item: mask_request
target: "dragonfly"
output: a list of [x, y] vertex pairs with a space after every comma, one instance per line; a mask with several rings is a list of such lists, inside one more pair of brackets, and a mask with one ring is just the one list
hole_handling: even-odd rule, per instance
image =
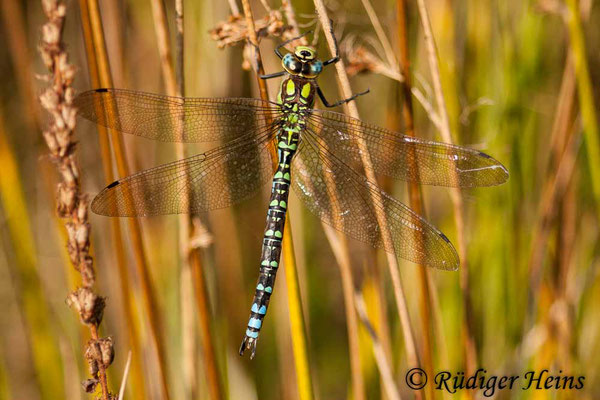
[[[239, 351], [242, 356], [247, 349], [254, 358], [259, 335], [273, 291], [280, 262], [290, 187], [316, 217], [350, 237], [418, 264], [445, 270], [457, 270], [459, 261], [455, 248], [443, 233], [409, 208], [382, 190], [374, 180], [367, 178], [366, 172], [421, 184], [466, 188], [498, 185], [508, 180], [508, 171], [500, 162], [478, 150], [420, 139], [382, 128], [336, 112], [314, 109], [317, 95], [327, 109], [355, 100], [366, 92], [332, 103], [327, 100], [316, 80], [326, 66], [336, 63], [340, 58], [336, 43], [336, 56], [325, 61], [319, 61], [315, 47], [301, 45], [284, 54], [282, 49], [305, 34], [279, 44], [274, 51], [281, 60], [282, 71], [259, 77], [263, 79], [282, 77], [277, 103], [251, 98], [201, 98], [173, 97], [128, 90], [103, 88], [82, 93], [73, 101], [81, 117], [119, 132], [164, 142], [220, 142], [220, 146], [203, 153], [143, 171], [111, 183], [94, 198], [90, 208], [97, 214], [114, 217], [136, 217], [183, 213], [198, 213], [228, 207], [250, 197], [268, 182], [272, 184], [261, 251], [259, 277], [254, 293], [249, 320]], [[370, 162], [364, 163], [366, 152]]]

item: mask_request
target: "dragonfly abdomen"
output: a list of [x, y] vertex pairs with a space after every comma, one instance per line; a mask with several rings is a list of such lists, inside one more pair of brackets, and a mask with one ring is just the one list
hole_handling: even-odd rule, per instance
[[268, 208], [261, 255], [260, 272], [251, 308], [250, 316], [245, 335], [240, 348], [240, 355], [247, 349], [251, 350], [251, 357], [254, 356], [256, 344], [263, 320], [266, 314], [270, 298], [273, 291], [276, 276], [279, 266], [287, 208], [291, 179], [291, 161], [297, 149], [299, 134], [295, 130], [282, 129], [279, 135], [278, 146], [278, 165], [273, 178], [272, 189]]

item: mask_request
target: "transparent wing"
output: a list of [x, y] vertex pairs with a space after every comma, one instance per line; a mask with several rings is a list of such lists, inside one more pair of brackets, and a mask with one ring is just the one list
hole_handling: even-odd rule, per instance
[[[323, 145], [319, 144], [314, 133], [305, 132], [301, 146], [293, 162], [292, 171], [293, 186], [298, 195], [312, 212], [328, 224], [353, 238], [393, 253], [400, 257], [413, 262], [441, 269], [452, 270], [458, 267], [459, 261], [456, 251], [448, 239], [437, 229], [407, 207], [379, 189], [376, 184], [368, 180], [361, 174], [349, 167]], [[376, 213], [378, 209], [384, 213], [393, 243], [387, 243], [382, 239], [381, 230]]]
[[356, 139], [363, 139], [369, 152], [374, 172], [388, 176], [429, 185], [456, 187], [477, 187], [498, 185], [508, 180], [508, 171], [502, 164], [488, 155], [479, 151], [449, 144], [422, 140], [387, 130], [335, 112], [314, 110], [309, 118], [308, 127], [320, 137], [332, 151], [354, 168], [362, 165], [360, 148]]
[[246, 132], [263, 128], [280, 115], [280, 109], [277, 105], [257, 99], [239, 98], [184, 98], [164, 96], [136, 91], [117, 89], [98, 89], [85, 92], [75, 98], [74, 103], [79, 115], [91, 121], [118, 131], [160, 141], [171, 142], [207, 142], [220, 140], [226, 142], [234, 139]]
[[271, 155], [271, 148], [277, 129], [275, 125], [258, 134], [251, 132], [219, 148], [181, 160], [143, 171], [112, 183], [100, 192], [93, 201], [91, 208], [95, 213], [108, 216], [145, 216], [205, 211], [227, 207], [248, 197], [254, 193], [267, 181], [271, 179], [273, 173]]

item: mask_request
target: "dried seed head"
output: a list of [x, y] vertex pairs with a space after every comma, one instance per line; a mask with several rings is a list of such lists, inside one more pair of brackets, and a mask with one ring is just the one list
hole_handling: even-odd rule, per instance
[[42, 35], [43, 41], [47, 44], [51, 46], [58, 46], [61, 36], [60, 27], [53, 22], [49, 22], [43, 25], [42, 31]]
[[73, 88], [69, 86], [70, 87], [66, 87], [64, 93], [64, 99], [67, 105], [72, 105], [73, 101], [73, 100], [75, 97], [75, 92]]
[[87, 379], [82, 382], [82, 386], [83, 390], [87, 393], [93, 393], [95, 390], [99, 382], [98, 379]]
[[96, 378], [99, 370], [99, 365], [98, 361], [101, 357], [99, 347], [95, 340], [89, 340], [87, 348], [85, 354], [86, 361], [88, 362], [88, 366], [90, 375]]
[[64, 18], [64, 17], [66, 14], [66, 6], [65, 4], [61, 2], [56, 9], [56, 17], [60, 18]]
[[106, 338], [102, 338], [98, 340], [98, 343], [100, 348], [101, 358], [100, 360], [105, 368], [109, 367], [112, 363], [114, 359], [114, 349], [113, 340], [111, 336]]
[[365, 46], [358, 44], [351, 40], [342, 45], [342, 52], [347, 61], [346, 66], [346, 71], [350, 77], [365, 72], [369, 72], [383, 75], [403, 83], [403, 76], [395, 65], [389, 65], [374, 54]]
[[47, 16], [52, 17], [55, 12], [56, 12], [57, 4], [57, 0], [42, 0], [42, 4], [44, 11]]
[[353, 47], [346, 52], [346, 71], [350, 77], [363, 72], [372, 72], [376, 71], [378, 62], [381, 62], [376, 57], [363, 46], [358, 45]]
[[[241, 42], [246, 42], [248, 35], [248, 28], [246, 22], [245, 17], [241, 15], [229, 16], [227, 21], [219, 22], [216, 27], [209, 31], [212, 39], [216, 41], [219, 48], [223, 48], [227, 46], [233, 46]], [[270, 10], [263, 18], [255, 21], [255, 26], [259, 39], [263, 37], [280, 37], [291, 31], [292, 28], [284, 23], [281, 12], [276, 10]]]
[[89, 223], [85, 223], [78, 226], [75, 233], [75, 241], [79, 250], [86, 250], [89, 245], [89, 237], [90, 227]]
[[[54, 61], [52, 55], [45, 47], [46, 46], [41, 45], [40, 48], [40, 53], [45, 66], [49, 69], [51, 69], [54, 63]], [[40, 77], [37, 78], [40, 79]]]
[[[60, 182], [57, 186], [57, 211], [60, 217], [65, 217], [69, 216], [76, 205], [76, 190], [72, 185], [67, 185], [63, 182]], [[72, 224], [67, 224], [67, 231], [71, 242], [74, 238], [74, 233]]]
[[197, 218], [193, 218], [192, 222], [193, 226], [193, 235], [190, 240], [189, 245], [191, 249], [204, 248], [208, 248], [213, 242], [213, 237], [208, 230], [201, 221]]
[[77, 209], [77, 214], [76, 216], [79, 221], [87, 221], [88, 211], [88, 207], [89, 201], [87, 196], [86, 195], [82, 195], [79, 197], [79, 201]]
[[87, 288], [91, 288], [95, 281], [95, 275], [93, 267], [93, 260], [89, 255], [85, 255], [82, 260], [79, 260], [79, 269], [82, 279], [82, 285]]
[[67, 297], [67, 304], [78, 312], [83, 323], [95, 325], [99, 325], [102, 319], [105, 302], [104, 298], [95, 294], [88, 288], [79, 288]]
[[64, 107], [62, 111], [62, 118], [64, 121], [66, 125], [67, 129], [72, 130], [70, 131], [74, 130], [76, 123], [76, 109], [72, 107]]
[[55, 111], [58, 107], [59, 97], [56, 93], [52, 88], [47, 88], [39, 97], [41, 105], [49, 111]]
[[50, 131], [45, 131], [44, 130], [43, 135], [46, 141], [48, 147], [52, 155], [55, 156], [58, 154], [59, 148], [54, 132]]

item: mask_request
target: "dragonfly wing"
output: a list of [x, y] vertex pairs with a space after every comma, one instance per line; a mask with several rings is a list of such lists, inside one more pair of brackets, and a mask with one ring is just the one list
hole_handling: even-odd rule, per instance
[[508, 180], [508, 171], [503, 165], [490, 156], [480, 151], [444, 143], [423, 140], [384, 129], [335, 112], [314, 110], [309, 119], [308, 127], [314, 132], [337, 154], [354, 168], [362, 166], [360, 140], [364, 143], [370, 156], [373, 170], [377, 173], [396, 178], [431, 185], [455, 187], [477, 187], [498, 185]]
[[[413, 262], [445, 270], [453, 270], [458, 267], [459, 261], [456, 251], [448, 239], [440, 231], [407, 207], [379, 189], [377, 185], [349, 167], [326, 148], [319, 144], [315, 134], [308, 132], [303, 136], [303, 142], [293, 163], [292, 176], [293, 186], [298, 195], [312, 212], [328, 224], [353, 238], [393, 253], [400, 257]], [[379, 210], [385, 215], [392, 243], [383, 240], [377, 217]]]
[[92, 202], [92, 209], [95, 213], [108, 216], [146, 216], [192, 212], [193, 213], [227, 207], [248, 197], [257, 191], [273, 175], [271, 151], [276, 130], [274, 126], [258, 136], [254, 133], [246, 135], [219, 148], [181, 160], [146, 170], [114, 182], [101, 191]]
[[118, 131], [160, 141], [171, 142], [191, 142], [230, 141], [251, 130], [257, 130], [265, 127], [280, 114], [279, 106], [258, 99], [240, 98], [187, 98], [173, 97], [120, 89], [98, 89], [85, 92], [73, 99], [79, 115], [91, 121]]

